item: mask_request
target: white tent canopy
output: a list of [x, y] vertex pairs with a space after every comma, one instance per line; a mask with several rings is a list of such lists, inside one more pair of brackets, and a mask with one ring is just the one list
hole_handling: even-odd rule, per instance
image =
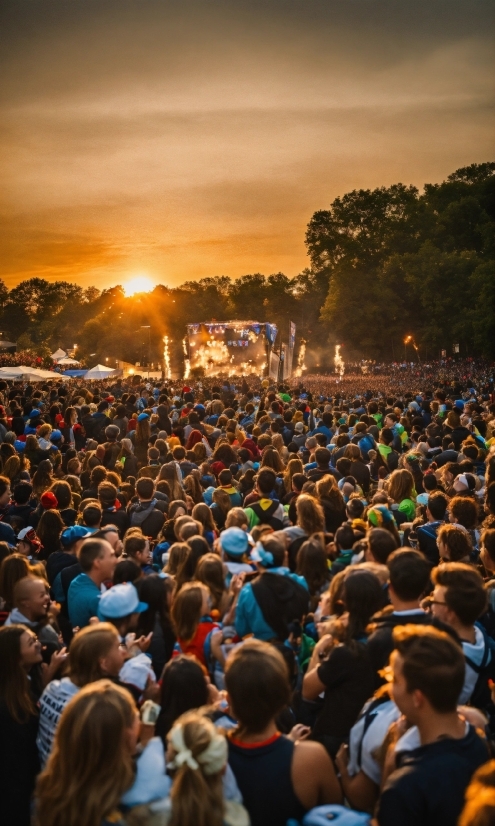
[[78, 365], [81, 363], [75, 359], [68, 357], [64, 357], [57, 360], [57, 364], [60, 365]]
[[15, 366], [13, 367], [6, 367], [0, 368], [0, 377], [6, 379], [14, 380], [37, 381], [43, 381], [49, 379], [54, 379], [59, 380], [64, 377], [55, 372], [43, 370], [26, 366]]
[[110, 377], [119, 373], [120, 371], [115, 370], [106, 366], [99, 364], [89, 370], [83, 377], [85, 380], [98, 379], [104, 379]]
[[60, 359], [67, 357], [67, 353], [60, 348], [59, 347], [52, 355], [51, 353], [51, 357], [54, 361], [58, 361]]

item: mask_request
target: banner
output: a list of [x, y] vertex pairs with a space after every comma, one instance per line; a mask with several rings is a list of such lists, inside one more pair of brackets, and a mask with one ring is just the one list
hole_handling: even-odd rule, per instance
[[281, 367], [280, 371], [281, 375], [281, 380], [284, 381], [290, 376], [289, 351], [288, 345], [282, 342], [281, 349]]
[[276, 382], [278, 381], [278, 375], [280, 360], [279, 355], [272, 350], [270, 354], [269, 365], [269, 378]]

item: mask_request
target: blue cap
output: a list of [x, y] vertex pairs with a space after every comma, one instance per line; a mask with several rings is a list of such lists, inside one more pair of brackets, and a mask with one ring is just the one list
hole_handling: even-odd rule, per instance
[[25, 442], [20, 440], [15, 440], [14, 445], [14, 447], [17, 452], [21, 452], [25, 450]]
[[143, 412], [139, 414], [137, 418], [137, 421], [142, 421], [146, 419], [149, 419], [149, 415], [147, 413]]
[[79, 525], [74, 525], [63, 530], [61, 534], [60, 540], [63, 547], [69, 547], [78, 540], [79, 540], [91, 535], [91, 531], [87, 528], [83, 526]]
[[136, 588], [132, 583], [122, 583], [112, 587], [103, 594], [100, 599], [97, 613], [100, 620], [122, 618], [134, 613], [142, 613], [148, 609], [148, 604], [140, 601]]
[[223, 551], [230, 556], [235, 557], [241, 557], [247, 552], [249, 545], [249, 538], [247, 533], [239, 527], [230, 527], [222, 532], [220, 536], [220, 544]]
[[464, 400], [460, 399], [456, 399], [458, 400], [455, 400], [454, 404], [456, 408], [463, 409], [465, 404]]
[[40, 410], [36, 409], [32, 409], [29, 415], [31, 418], [40, 416]]
[[57, 441], [61, 439], [62, 439], [62, 434], [60, 430], [53, 430], [51, 434], [50, 435], [50, 440], [53, 441]]

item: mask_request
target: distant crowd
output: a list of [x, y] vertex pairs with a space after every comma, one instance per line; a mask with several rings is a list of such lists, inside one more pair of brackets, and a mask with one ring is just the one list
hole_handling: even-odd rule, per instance
[[317, 826], [330, 821], [343, 826], [481, 826], [495, 821], [495, 524], [495, 396], [493, 364], [448, 360], [432, 365], [369, 366], [369, 373], [303, 377], [281, 385], [256, 377], [179, 382], [60, 381], [43, 384], [0, 382], [0, 826]]

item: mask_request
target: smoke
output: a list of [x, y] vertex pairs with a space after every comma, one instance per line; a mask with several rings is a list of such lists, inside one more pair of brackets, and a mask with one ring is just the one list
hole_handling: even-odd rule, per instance
[[345, 371], [345, 364], [343, 359], [340, 353], [341, 345], [335, 345], [335, 354], [334, 358], [335, 372], [339, 374], [339, 378], [342, 379]]
[[165, 335], [163, 339], [164, 345], [164, 351], [163, 355], [164, 361], [164, 373], [166, 379], [171, 379], [171, 366], [169, 345], [170, 341], [168, 336]]
[[185, 356], [184, 361], [184, 379], [188, 379], [190, 375], [190, 371], [191, 367], [189, 357], [188, 359], [187, 342], [185, 337], [182, 342], [184, 355]]

